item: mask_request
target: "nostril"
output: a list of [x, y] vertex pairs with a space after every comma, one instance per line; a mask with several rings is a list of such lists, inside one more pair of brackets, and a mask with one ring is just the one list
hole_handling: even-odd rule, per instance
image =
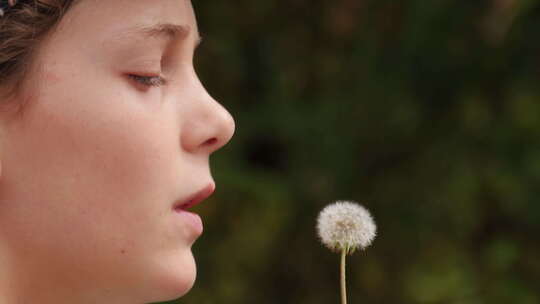
[[218, 141], [217, 138], [213, 137], [215, 138], [208, 139], [204, 144], [205, 146], [209, 146], [213, 145]]

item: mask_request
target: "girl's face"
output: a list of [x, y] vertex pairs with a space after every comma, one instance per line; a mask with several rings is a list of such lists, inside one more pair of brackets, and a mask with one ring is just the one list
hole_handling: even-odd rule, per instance
[[195, 73], [192, 60], [200, 36], [190, 0], [83, 0], [71, 9], [62, 20], [57, 31], [44, 41], [23, 94], [29, 102], [23, 117], [13, 121], [2, 119], [0, 142], [0, 267], [4, 276], [9, 276], [12, 290], [28, 288], [33, 299], [59, 296], [79, 298], [78, 303], [136, 303], [169, 300], [182, 296], [192, 287], [197, 272], [190, 248], [201, 232], [189, 216], [175, 211], [173, 207], [198, 193], [205, 197], [212, 193], [214, 184], [209, 167], [209, 155], [228, 142], [234, 131], [234, 122], [229, 113], [206, 92]]

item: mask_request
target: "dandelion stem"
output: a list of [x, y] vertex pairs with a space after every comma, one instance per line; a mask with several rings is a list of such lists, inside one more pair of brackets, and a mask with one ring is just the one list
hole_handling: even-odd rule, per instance
[[348, 250], [344, 249], [341, 252], [341, 304], [347, 304], [346, 289], [346, 261], [346, 255], [347, 251]]

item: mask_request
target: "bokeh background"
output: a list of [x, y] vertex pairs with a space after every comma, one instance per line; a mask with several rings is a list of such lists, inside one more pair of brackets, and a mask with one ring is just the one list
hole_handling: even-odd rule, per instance
[[378, 236], [371, 247], [348, 258], [348, 303], [475, 304], [540, 304], [540, 2], [531, 0], [322, 0], [193, 1], [204, 41], [197, 52], [196, 67], [205, 86], [235, 117], [237, 130], [231, 143], [211, 157], [213, 173], [218, 187], [213, 197], [195, 209], [203, 215], [206, 230], [193, 247], [198, 266], [198, 278], [192, 290], [176, 303], [218, 304], [339, 303], [339, 256], [321, 246], [314, 229], [319, 210], [336, 199], [357, 200], [371, 211], [378, 225]]

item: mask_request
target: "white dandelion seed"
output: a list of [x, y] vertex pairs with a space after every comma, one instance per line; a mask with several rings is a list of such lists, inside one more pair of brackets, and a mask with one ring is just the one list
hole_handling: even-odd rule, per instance
[[376, 235], [376, 225], [368, 210], [362, 206], [354, 202], [348, 201], [338, 201], [322, 209], [320, 213], [317, 222], [317, 227], [319, 236], [323, 244], [333, 251], [339, 252], [343, 250], [350, 254], [359, 248], [364, 249], [371, 244]]
[[333, 251], [341, 252], [341, 264], [340, 268], [341, 278], [341, 304], [347, 304], [346, 287], [345, 260], [347, 254], [351, 254], [358, 248], [364, 249], [371, 244], [376, 235], [376, 226], [374, 221], [368, 210], [359, 204], [351, 201], [336, 201], [336, 202], [324, 208], [320, 213], [317, 220], [317, 228], [319, 237], [324, 245]]

